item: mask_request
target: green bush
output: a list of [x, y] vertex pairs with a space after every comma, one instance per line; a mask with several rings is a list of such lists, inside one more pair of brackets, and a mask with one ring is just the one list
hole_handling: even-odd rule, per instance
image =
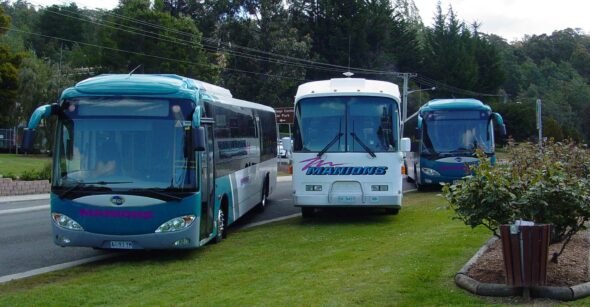
[[52, 164], [47, 162], [41, 170], [29, 170], [25, 171], [19, 176], [12, 177], [13, 179], [17, 179], [26, 181], [37, 180], [51, 180]]
[[445, 185], [442, 193], [456, 214], [456, 217], [472, 227], [481, 225], [487, 227], [497, 236], [499, 225], [511, 223], [519, 219], [552, 225], [553, 241], [563, 241], [562, 249], [552, 257], [555, 262], [573, 235], [579, 231], [586, 229], [584, 223], [590, 220], [590, 153], [570, 141], [559, 143], [551, 141], [545, 144], [541, 151], [536, 145], [527, 143], [516, 146], [510, 142], [508, 149], [509, 159], [506, 165], [492, 166], [488, 158], [482, 152], [478, 153], [480, 161], [478, 165], [472, 167], [473, 175], [467, 177], [453, 185]]

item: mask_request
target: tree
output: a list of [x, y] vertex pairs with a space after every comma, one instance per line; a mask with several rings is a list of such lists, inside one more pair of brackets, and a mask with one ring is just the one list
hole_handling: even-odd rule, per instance
[[[225, 86], [231, 89], [235, 96], [254, 101], [275, 107], [291, 105], [295, 89], [305, 78], [306, 69], [304, 63], [287, 65], [282, 63], [290, 57], [299, 58], [305, 58], [309, 57], [310, 41], [309, 37], [299, 37], [297, 30], [290, 25], [287, 13], [280, 0], [262, 0], [257, 3], [252, 16], [228, 22], [221, 25], [220, 30], [225, 35], [220, 38], [224, 45], [223, 54], [227, 61], [227, 68], [222, 75], [222, 81]], [[251, 52], [255, 49], [261, 52]], [[241, 48], [234, 48], [237, 44]], [[272, 58], [264, 61], [263, 58]]]
[[[88, 19], [85, 15], [81, 14], [81, 10], [73, 2], [68, 5], [53, 5], [41, 10], [38, 23], [35, 32], [42, 34], [44, 36], [37, 36], [33, 38], [34, 48], [37, 54], [42, 57], [50, 57], [58, 62], [63, 55], [63, 49], [70, 50], [73, 46], [75, 41], [82, 41], [85, 37], [86, 30], [88, 25]], [[55, 38], [61, 38], [61, 41]]]
[[[22, 60], [23, 54], [10, 51], [8, 47], [4, 45], [0, 45], [0, 125], [5, 125], [11, 127], [13, 127], [15, 123], [12, 114], [16, 107], [16, 99], [18, 87], [18, 68]], [[0, 7], [0, 35], [4, 35], [8, 30], [11, 21], [10, 17], [6, 15]]]
[[215, 64], [217, 55], [214, 51], [208, 54], [201, 40], [201, 34], [191, 19], [187, 17], [174, 17], [168, 13], [156, 10], [148, 0], [131, 0], [121, 2], [119, 6], [112, 11], [123, 18], [112, 16], [105, 16], [103, 19], [117, 26], [115, 28], [109, 27], [100, 28], [98, 39], [101, 45], [106, 46], [111, 49], [100, 49], [96, 65], [111, 73], [128, 73], [140, 64], [139, 73], [173, 73], [215, 83], [218, 77], [218, 68]]

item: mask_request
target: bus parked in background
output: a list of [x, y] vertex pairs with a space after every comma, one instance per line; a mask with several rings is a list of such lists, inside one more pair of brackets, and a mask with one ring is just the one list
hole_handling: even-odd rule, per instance
[[211, 241], [219, 242], [225, 235], [227, 226], [256, 206], [265, 207], [268, 196], [275, 190], [277, 170], [277, 135], [274, 110], [266, 106], [233, 98], [229, 90], [213, 85], [175, 75], [104, 75], [82, 81], [62, 93], [59, 103], [39, 107], [32, 116], [25, 136], [24, 147], [28, 147], [41, 118], [57, 117], [51, 193], [51, 216], [54, 242], [61, 246], [83, 246], [108, 249], [153, 249], [194, 248]]
[[406, 168], [409, 180], [415, 182], [416, 187], [420, 189], [425, 185], [438, 185], [445, 182], [449, 183], [470, 174], [469, 164], [477, 163], [478, 160], [475, 155], [475, 149], [480, 149], [495, 162], [494, 126], [493, 120], [499, 125], [499, 129], [502, 135], [507, 134], [501, 115], [497, 113], [493, 113], [490, 107], [475, 99], [437, 99], [429, 102], [420, 108], [418, 112], [418, 139], [412, 143], [412, 152], [406, 156]]
[[306, 83], [299, 86], [295, 99], [294, 143], [292, 156], [293, 172], [293, 195], [294, 205], [301, 207], [304, 218], [313, 215], [316, 208], [327, 207], [354, 207], [383, 208], [391, 214], [397, 214], [402, 204], [402, 178], [401, 169], [403, 161], [402, 150], [410, 151], [410, 139], [400, 139], [400, 98], [398, 86], [388, 82], [351, 78], [339, 78]]

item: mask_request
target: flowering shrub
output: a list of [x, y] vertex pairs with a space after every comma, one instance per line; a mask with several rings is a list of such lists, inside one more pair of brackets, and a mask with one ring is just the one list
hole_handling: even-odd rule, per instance
[[527, 143], [516, 146], [510, 141], [508, 151], [510, 159], [504, 164], [492, 166], [489, 160], [482, 152], [477, 153], [481, 163], [472, 167], [473, 175], [465, 178], [452, 185], [445, 185], [442, 193], [456, 214], [456, 217], [472, 227], [481, 225], [489, 229], [497, 236], [499, 225], [511, 223], [519, 219], [533, 221], [537, 223], [553, 225], [552, 232], [552, 242], [564, 241], [560, 252], [553, 255], [552, 261], [556, 262], [558, 257], [574, 234], [586, 228], [585, 224], [590, 218], [590, 152], [569, 141], [560, 143], [549, 141], [541, 150], [534, 144]]

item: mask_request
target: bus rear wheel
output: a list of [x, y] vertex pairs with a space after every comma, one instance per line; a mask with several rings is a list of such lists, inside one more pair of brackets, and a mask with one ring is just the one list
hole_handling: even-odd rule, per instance
[[224, 214], [223, 210], [219, 209], [216, 222], [216, 235], [214, 239], [213, 238], [214, 243], [219, 243], [225, 238], [226, 228], [225, 214]]
[[301, 209], [302, 217], [305, 218], [313, 217], [315, 212], [315, 208], [311, 207], [301, 207]]
[[258, 205], [258, 210], [260, 211], [264, 211], [267, 205], [268, 199], [269, 190], [268, 185], [268, 178], [263, 185], [261, 200], [259, 204]]

